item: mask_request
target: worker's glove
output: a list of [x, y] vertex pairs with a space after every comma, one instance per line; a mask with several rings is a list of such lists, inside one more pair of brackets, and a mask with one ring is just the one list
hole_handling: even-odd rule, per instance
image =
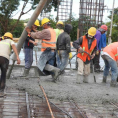
[[69, 59], [73, 58], [72, 57], [72, 52], [70, 52], [69, 55]]
[[81, 53], [83, 53], [83, 49], [81, 47], [77, 50]]
[[99, 55], [99, 50], [97, 50], [96, 53], [96, 55]]

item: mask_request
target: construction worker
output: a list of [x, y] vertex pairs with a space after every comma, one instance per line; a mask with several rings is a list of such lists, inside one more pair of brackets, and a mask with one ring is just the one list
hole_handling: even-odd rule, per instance
[[62, 21], [58, 21], [56, 25], [56, 27], [58, 28], [54, 29], [56, 33], [56, 42], [58, 37], [62, 32], [64, 32], [63, 28], [64, 30], [64, 23]]
[[4, 92], [6, 81], [6, 75], [9, 64], [9, 60], [11, 51], [12, 48], [15, 53], [17, 58], [17, 64], [20, 64], [20, 60], [18, 54], [17, 49], [14, 42], [13, 41], [13, 36], [10, 32], [6, 32], [4, 35], [4, 40], [0, 41], [0, 66], [1, 70], [0, 85], [0, 97], [4, 96]]
[[[24, 48], [25, 60], [25, 68], [23, 74], [24, 77], [28, 76], [30, 68], [31, 68], [33, 61], [33, 47], [37, 45], [37, 43], [34, 38], [31, 37], [30, 34], [28, 34], [24, 44]], [[40, 26], [39, 22], [37, 19], [32, 26], [31, 28], [31, 32], [36, 32], [38, 26]]]
[[110, 85], [113, 87], [115, 87], [117, 83], [116, 81], [118, 72], [117, 68], [118, 64], [118, 42], [113, 42], [115, 43], [112, 43], [105, 47], [102, 52], [101, 55], [105, 63], [105, 66], [103, 74], [103, 83], [106, 83], [108, 74], [109, 74], [109, 70], [111, 67], [111, 81]]
[[[97, 46], [97, 41], [94, 37], [96, 33], [96, 28], [94, 27], [90, 27], [92, 28], [88, 29], [88, 33], [87, 33], [83, 36], [81, 37], [77, 40], [73, 42], [73, 47], [77, 49], [79, 53], [77, 54], [78, 70], [77, 77], [76, 81], [77, 79], [76, 83], [80, 84], [84, 82], [87, 83], [88, 83], [88, 80], [90, 72], [90, 63], [91, 59], [93, 59], [94, 58], [97, 47], [96, 44]], [[82, 52], [85, 51], [91, 55], [91, 57], [87, 54]]]
[[55, 57], [56, 41], [56, 34], [53, 28], [52, 29], [50, 25], [51, 25], [49, 18], [48, 20], [48, 18], [44, 18], [41, 22], [41, 27], [42, 25], [43, 29], [42, 31], [35, 32], [31, 32], [31, 29], [27, 27], [26, 30], [28, 33], [29, 34], [30, 34], [32, 38], [40, 39], [42, 40], [41, 44], [42, 48], [41, 49], [42, 53], [39, 59], [38, 66], [39, 70], [40, 70], [46, 74], [47, 76], [47, 73], [52, 75], [53, 80], [54, 82], [56, 81], [58, 76], [59, 76], [60, 69], [56, 67], [55, 66]]
[[3, 40], [4, 40], [4, 36], [3, 35], [0, 39], [0, 41]]
[[106, 34], [105, 33], [107, 30], [108, 29], [106, 25], [101, 25], [101, 26], [97, 31], [95, 36], [94, 37], [96, 38], [97, 42], [97, 50], [95, 56], [93, 60], [94, 66], [94, 70], [95, 72], [99, 72], [100, 70], [100, 66], [99, 64], [100, 60], [99, 62], [100, 58], [100, 54], [101, 48], [102, 50], [105, 46], [106, 48]]
[[61, 71], [62, 74], [64, 70], [68, 63], [69, 55], [70, 54], [71, 55], [72, 54], [71, 51], [71, 47], [70, 43], [71, 39], [69, 34], [71, 33], [72, 29], [72, 25], [70, 24], [66, 24], [64, 30], [65, 31], [58, 36], [56, 45], [57, 49], [60, 59], [60, 63], [59, 67]]

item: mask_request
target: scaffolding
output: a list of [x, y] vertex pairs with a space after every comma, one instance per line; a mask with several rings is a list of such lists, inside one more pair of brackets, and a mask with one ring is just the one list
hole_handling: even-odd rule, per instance
[[79, 30], [80, 30], [79, 35], [80, 36], [84, 35], [91, 26], [98, 28], [100, 28], [98, 27], [102, 24], [103, 16], [103, 12], [105, 7], [104, 4], [104, 0], [80, 0], [79, 16], [79, 22], [78, 26]]
[[67, 22], [71, 23], [72, 12], [72, 8], [73, 0], [58, 0], [58, 4], [57, 15], [57, 21], [63, 21], [64, 22], [69, 21]]

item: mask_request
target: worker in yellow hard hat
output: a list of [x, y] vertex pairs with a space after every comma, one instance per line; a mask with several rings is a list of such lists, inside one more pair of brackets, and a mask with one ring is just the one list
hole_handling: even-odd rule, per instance
[[20, 61], [19, 56], [17, 50], [17, 49], [13, 40], [13, 36], [10, 32], [6, 32], [4, 35], [4, 40], [1, 40], [0, 43], [0, 68], [1, 72], [0, 83], [0, 97], [3, 97], [4, 96], [4, 92], [6, 81], [6, 75], [9, 64], [10, 55], [11, 53], [11, 49], [13, 49], [14, 53], [15, 51], [17, 62], [17, 64], [20, 64]]
[[3, 40], [4, 40], [4, 36], [2, 36], [1, 38], [0, 36], [0, 41]]
[[[91, 59], [93, 59], [95, 55], [95, 53], [97, 49], [97, 41], [94, 37], [96, 33], [96, 28], [94, 27], [90, 27], [92, 28], [89, 28], [87, 33], [83, 36], [82, 36], [77, 40], [73, 42], [73, 47], [77, 49], [79, 53], [77, 54], [78, 70], [76, 82], [80, 84], [81, 83], [86, 82], [84, 83], [88, 83], [89, 80], [88, 80], [90, 73], [90, 63]], [[88, 53], [86, 53], [82, 51], [86, 51]]]
[[56, 25], [56, 29], [54, 29], [56, 33], [56, 41], [58, 37], [62, 32], [64, 32], [63, 28], [64, 30], [64, 23], [62, 21], [58, 21]]
[[[37, 41], [33, 38], [29, 35], [31, 34], [28, 34], [24, 44], [24, 48], [23, 46], [24, 50], [25, 58], [25, 66], [23, 74], [23, 77], [27, 77], [29, 73], [29, 71], [33, 62], [33, 47], [37, 45]], [[40, 26], [39, 21], [40, 20], [36, 20], [32, 26], [31, 27], [31, 32], [37, 32], [37, 27], [39, 27]]]
[[26, 30], [28, 34], [30, 34], [32, 38], [34, 38], [42, 40], [41, 47], [42, 45], [41, 49], [42, 53], [39, 60], [38, 65], [39, 70], [40, 70], [47, 75], [50, 74], [51, 74], [54, 82], [56, 81], [58, 76], [59, 76], [60, 69], [56, 67], [55, 66], [55, 61], [56, 55], [55, 57], [56, 41], [56, 34], [53, 28], [51, 28], [51, 24], [49, 19], [48, 18], [44, 18], [41, 22], [41, 25], [43, 29], [42, 31], [35, 32], [31, 32], [31, 29], [27, 27]]

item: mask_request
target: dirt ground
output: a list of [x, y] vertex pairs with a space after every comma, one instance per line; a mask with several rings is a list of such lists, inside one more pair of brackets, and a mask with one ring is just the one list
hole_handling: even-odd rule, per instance
[[103, 84], [102, 81], [102, 72], [100, 73], [95, 73], [95, 75], [97, 83], [95, 83], [93, 78], [93, 74], [91, 73], [89, 77], [89, 83], [77, 84], [76, 83], [76, 79], [77, 71], [75, 70], [66, 70], [66, 72], [62, 75], [60, 76], [58, 81], [56, 83], [52, 82], [51, 76], [45, 76], [35, 77], [35, 70], [33, 69], [30, 70], [30, 74], [28, 78], [29, 79], [26, 79], [19, 77], [23, 72], [23, 68], [15, 67], [14, 66], [10, 79], [7, 79], [6, 86], [6, 87], [10, 87], [17, 88], [27, 91], [30, 94], [40, 95], [43, 96], [43, 94], [39, 86], [38, 82], [40, 79], [40, 83], [41, 85], [44, 89], [47, 95], [50, 100], [55, 101], [59, 100], [60, 101], [64, 101], [68, 99], [69, 98], [76, 101], [76, 102], [87, 103], [87, 104], [92, 103], [101, 103], [109, 101], [113, 101], [118, 103], [118, 87], [110, 87], [110, 76], [109, 76], [106, 84]]

